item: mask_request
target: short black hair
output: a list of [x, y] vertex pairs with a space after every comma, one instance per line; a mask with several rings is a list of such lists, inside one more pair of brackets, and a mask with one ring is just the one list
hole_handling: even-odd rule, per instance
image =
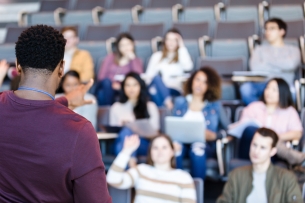
[[285, 35], [284, 33], [283, 38], [286, 36], [287, 32], [287, 25], [282, 19], [278, 18], [271, 18], [265, 22], [265, 28], [268, 22], [269, 24], [270, 22], [275, 23], [278, 25], [279, 29], [283, 29], [285, 31]]
[[[281, 78], [273, 78], [268, 81], [266, 86], [265, 89], [271, 81], [275, 81], [277, 83], [279, 91], [279, 107], [284, 109], [294, 105], [292, 97], [289, 86], [285, 80]], [[264, 97], [264, 94], [262, 94], [262, 98], [261, 101], [263, 101], [266, 105], [266, 101]]]
[[57, 30], [50, 26], [42, 25], [35, 25], [37, 26], [32, 26], [21, 33], [16, 43], [15, 50], [17, 61], [25, 72], [30, 69], [32, 70], [39, 71], [49, 74], [53, 72], [59, 63], [63, 60], [64, 56], [65, 47], [66, 41], [62, 35]]
[[150, 116], [148, 112], [147, 106], [148, 98], [148, 94], [145, 82], [143, 81], [138, 73], [134, 72], [129, 72], [125, 77], [125, 78], [122, 83], [121, 87], [119, 103], [123, 103], [127, 102], [129, 98], [127, 96], [125, 92], [125, 84], [127, 79], [130, 78], [134, 78], [139, 83], [140, 87], [140, 95], [139, 95], [137, 103], [134, 108], [133, 111], [136, 119], [142, 119], [149, 118]]
[[203, 95], [203, 100], [207, 100], [210, 102], [216, 101], [220, 99], [221, 97], [221, 79], [219, 75], [213, 68], [209, 67], [205, 66], [207, 67], [203, 67], [193, 72], [187, 81], [185, 85], [184, 91], [186, 95], [188, 94], [192, 94], [193, 92], [192, 88], [193, 84], [193, 81], [197, 73], [200, 72], [204, 73], [207, 77], [207, 85], [208, 87], [206, 92], [204, 96]]
[[62, 78], [60, 82], [59, 86], [56, 92], [57, 93], [65, 93], [63, 88], [63, 84], [65, 81], [68, 75], [69, 76], [73, 77], [79, 80], [80, 82], [80, 76], [78, 72], [74, 70], [69, 70]]
[[264, 128], [260, 128], [255, 132], [257, 133], [264, 137], [270, 137], [272, 140], [272, 148], [276, 147], [278, 141], [278, 137], [277, 133], [270, 129], [266, 128], [262, 127]]

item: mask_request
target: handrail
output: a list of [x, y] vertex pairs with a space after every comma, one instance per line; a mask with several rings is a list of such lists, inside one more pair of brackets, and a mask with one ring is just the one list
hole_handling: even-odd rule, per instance
[[138, 24], [140, 22], [139, 19], [139, 13], [143, 11], [143, 7], [139, 5], [137, 5], [133, 7], [131, 11], [132, 15], [132, 19], [134, 24]]
[[112, 46], [113, 43], [116, 42], [116, 38], [112, 37], [106, 40], [106, 49], [108, 54], [109, 54], [113, 53]]
[[205, 35], [203, 36], [198, 39], [198, 44], [201, 58], [202, 57], [206, 57], [206, 53], [205, 49], [207, 42], [210, 42], [211, 40], [209, 36]]
[[155, 37], [151, 40], [152, 53], [153, 52], [154, 53], [158, 51], [158, 43], [162, 42], [163, 38], [159, 36]]
[[61, 15], [64, 15], [66, 13], [66, 9], [60, 7], [58, 8], [54, 11], [54, 20], [56, 25], [61, 25], [62, 23], [61, 19]]
[[305, 40], [304, 36], [300, 36], [299, 38], [299, 42], [301, 50], [301, 55], [302, 63], [305, 64]]
[[218, 23], [221, 19], [221, 10], [224, 9], [225, 9], [225, 4], [221, 2], [220, 2], [216, 4], [215, 3], [214, 8], [215, 18]]
[[251, 35], [253, 36], [249, 36], [248, 39], [248, 45], [250, 56], [252, 55], [255, 47], [255, 42], [258, 41], [259, 41], [259, 39], [258, 35]]
[[261, 29], [264, 29], [265, 18], [264, 17], [265, 13], [265, 9], [269, 8], [269, 3], [265, 1], [264, 1], [260, 3], [259, 3], [258, 7], [259, 17], [258, 15], [259, 19], [259, 25]]
[[21, 26], [19, 27], [23, 26], [27, 26], [27, 20], [26, 20], [28, 17], [28, 12], [24, 11], [22, 11], [18, 13], [18, 26]]
[[103, 7], [97, 6], [96, 7], [92, 9], [92, 19], [95, 25], [99, 25], [101, 23], [100, 20], [99, 16], [103, 13], [105, 9]]
[[173, 6], [172, 9], [172, 21], [175, 23], [179, 21], [179, 11], [182, 11], [184, 7], [180, 4], [177, 4]]

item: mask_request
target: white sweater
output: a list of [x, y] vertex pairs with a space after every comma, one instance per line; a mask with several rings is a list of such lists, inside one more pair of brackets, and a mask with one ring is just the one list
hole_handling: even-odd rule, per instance
[[125, 172], [126, 167], [130, 158], [128, 155], [121, 152], [114, 161], [108, 172], [107, 177], [107, 182], [114, 187], [121, 189], [126, 189], [134, 187], [136, 191], [136, 194], [134, 203], [196, 203], [196, 193], [194, 183], [192, 177], [186, 172], [179, 169], [175, 169], [168, 171], [159, 170], [152, 166], [145, 164], [139, 164], [136, 168], [132, 168]]
[[[134, 106], [131, 102], [128, 101], [125, 103], [116, 102], [111, 106], [110, 111], [110, 120], [109, 124], [112, 126], [123, 126], [125, 121], [126, 122], [132, 122], [136, 120], [135, 117], [133, 110]], [[158, 107], [153, 102], [149, 101], [148, 103], [147, 101], [147, 109], [150, 117], [148, 118], [149, 122], [153, 129], [157, 131], [160, 129], [159, 112]]]
[[149, 61], [148, 66], [146, 72], [147, 77], [152, 78], [154, 77], [160, 72], [162, 76], [162, 79], [164, 83], [168, 88], [172, 88], [181, 91], [182, 89], [182, 83], [174, 77], [177, 76], [181, 76], [183, 75], [185, 71], [191, 71], [193, 67], [193, 63], [188, 51], [185, 47], [181, 47], [180, 49], [179, 47], [178, 53], [179, 61], [175, 63], [169, 63], [172, 61], [173, 55], [172, 57], [168, 57], [164, 59], [161, 61], [162, 56], [162, 52], [160, 51], [153, 54]]

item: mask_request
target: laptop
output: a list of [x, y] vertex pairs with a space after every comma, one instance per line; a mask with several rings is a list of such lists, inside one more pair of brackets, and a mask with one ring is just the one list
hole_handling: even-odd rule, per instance
[[179, 142], [189, 144], [187, 143], [201, 142], [205, 142], [205, 133], [206, 127], [205, 122], [201, 121], [184, 119], [183, 117], [178, 117], [169, 116], [165, 117], [165, 133], [170, 136], [173, 141], [177, 141]]

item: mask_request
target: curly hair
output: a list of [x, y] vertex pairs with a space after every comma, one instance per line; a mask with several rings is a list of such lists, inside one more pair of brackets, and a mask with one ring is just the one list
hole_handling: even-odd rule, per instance
[[17, 61], [25, 72], [29, 69], [37, 71], [42, 71], [45, 73], [51, 74], [55, 69], [58, 64], [63, 60], [64, 56], [65, 47], [66, 41], [63, 36], [56, 30], [52, 27], [44, 25], [35, 25], [37, 26], [32, 26], [21, 33], [16, 43], [15, 50]]
[[218, 100], [221, 98], [221, 79], [217, 72], [212, 68], [210, 67], [203, 67], [192, 73], [192, 74], [186, 83], [184, 92], [185, 92], [186, 96], [188, 94], [192, 94], [193, 90], [192, 89], [193, 81], [197, 73], [201, 72], [205, 74], [207, 77], [207, 85], [208, 87], [206, 92], [203, 97], [203, 100], [207, 100], [210, 102]]

